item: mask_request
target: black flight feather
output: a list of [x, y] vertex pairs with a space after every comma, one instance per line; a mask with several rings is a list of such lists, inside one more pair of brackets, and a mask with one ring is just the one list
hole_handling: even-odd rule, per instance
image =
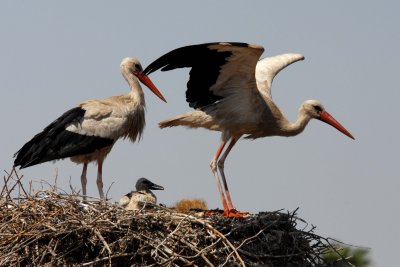
[[41, 132], [37, 134], [18, 151], [14, 156], [15, 157], [14, 166], [19, 166], [22, 168], [53, 160], [66, 158], [72, 156], [88, 154], [105, 147], [112, 145], [114, 141], [111, 139], [94, 136], [87, 136], [65, 130], [70, 124], [82, 121], [85, 113], [85, 110], [80, 107], [77, 107], [69, 110], [49, 125]]
[[[211, 45], [217, 45], [221, 43], [209, 43], [187, 46], [175, 49], [159, 58], [150, 64], [143, 72], [148, 75], [159, 69], [162, 71], [168, 71], [178, 68], [191, 67], [190, 78], [187, 84], [186, 99], [190, 107], [197, 109], [201, 109], [222, 99], [223, 97], [210, 90], [210, 87], [215, 84], [219, 76], [221, 67], [227, 62], [232, 53], [229, 51], [220, 51], [210, 48]], [[232, 42], [230, 43], [225, 43], [233, 46], [246, 47], [250, 46], [246, 43], [242, 43]]]

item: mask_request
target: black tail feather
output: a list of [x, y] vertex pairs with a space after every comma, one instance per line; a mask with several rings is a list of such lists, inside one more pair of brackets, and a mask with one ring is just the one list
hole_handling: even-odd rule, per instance
[[49, 161], [79, 155], [87, 154], [93, 152], [98, 149], [112, 145], [115, 142], [111, 139], [93, 136], [88, 136], [75, 133], [65, 130], [70, 124], [82, 121], [85, 111], [85, 110], [79, 107], [76, 107], [66, 112], [61, 116], [49, 125], [41, 132], [36, 135], [19, 150], [14, 155], [15, 159], [14, 166], [19, 166], [23, 168]]

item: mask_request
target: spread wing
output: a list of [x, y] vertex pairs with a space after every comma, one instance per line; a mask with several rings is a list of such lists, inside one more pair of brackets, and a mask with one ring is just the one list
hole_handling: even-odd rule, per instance
[[283, 69], [289, 65], [300, 60], [304, 60], [304, 56], [300, 54], [284, 54], [275, 56], [271, 57], [268, 57], [259, 61], [256, 66], [256, 72], [255, 77], [256, 75], [257, 86], [261, 93], [262, 93], [270, 98], [272, 98], [271, 92], [271, 88], [272, 82], [275, 76]]
[[186, 99], [190, 107], [197, 109], [202, 109], [210, 105], [217, 103], [226, 97], [234, 95], [240, 97], [241, 94], [246, 95], [249, 91], [256, 90], [255, 71], [256, 64], [264, 50], [262, 46], [251, 44], [230, 42], [232, 43], [208, 43], [183, 47], [174, 50], [162, 56], [150, 64], [144, 71], [145, 74], [149, 74], [159, 69], [166, 71], [186, 67], [191, 68], [190, 73], [190, 78], [187, 84]]

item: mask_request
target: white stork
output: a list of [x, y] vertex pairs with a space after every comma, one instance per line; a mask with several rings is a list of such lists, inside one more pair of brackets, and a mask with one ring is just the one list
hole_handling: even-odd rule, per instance
[[145, 178], [140, 178], [136, 183], [136, 191], [132, 191], [124, 196], [119, 200], [119, 204], [127, 210], [139, 210], [153, 207], [157, 202], [157, 198], [155, 194], [150, 190], [165, 190], [162, 186], [155, 184], [147, 179]]
[[[179, 126], [185, 126], [193, 128], [201, 127], [222, 132], [221, 143], [210, 165], [216, 181], [224, 209], [224, 215], [231, 216], [242, 216], [234, 208], [232, 203], [224, 173], [224, 163], [230, 151], [241, 136], [252, 139], [269, 136], [294, 136], [302, 132], [311, 119], [318, 119], [331, 125], [349, 137], [354, 139], [350, 133], [326, 111], [322, 104], [317, 100], [307, 100], [300, 107], [297, 120], [293, 123], [289, 122], [273, 101], [271, 95], [271, 86], [273, 79], [278, 72], [292, 63], [305, 58], [299, 54], [287, 54], [266, 58], [260, 61], [259, 59], [264, 50], [262, 46], [244, 43], [208, 43], [178, 48], [162, 56], [149, 65], [143, 72], [147, 75], [159, 69], [166, 71], [186, 67], [190, 67], [190, 78], [187, 84], [186, 100], [195, 111], [185, 113], [159, 123], [160, 128]], [[224, 190], [222, 188], [218, 173], [218, 168], [221, 174]], [[229, 144], [222, 155], [224, 148], [229, 140]]]
[[131, 89], [129, 93], [111, 97], [101, 100], [89, 100], [82, 103], [78, 106], [67, 111], [24, 145], [15, 155], [14, 165], [23, 168], [49, 161], [70, 157], [74, 163], [84, 163], [81, 178], [83, 196], [86, 200], [86, 188], [87, 180], [86, 176], [88, 162], [97, 161], [98, 167], [97, 184], [100, 198], [104, 199], [102, 176], [102, 168], [104, 159], [111, 150], [116, 141], [120, 138], [128, 138], [133, 142], [141, 138], [145, 125], [145, 100], [143, 91], [140, 85], [139, 80], [144, 84], [156, 95], [166, 103], [165, 99], [148, 77], [143, 72], [140, 62], [133, 58], [124, 58], [120, 65], [121, 73], [128, 83]]

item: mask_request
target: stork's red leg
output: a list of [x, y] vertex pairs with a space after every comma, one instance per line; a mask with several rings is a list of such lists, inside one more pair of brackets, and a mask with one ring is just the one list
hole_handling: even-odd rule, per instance
[[231, 140], [227, 148], [221, 158], [218, 162], [218, 166], [221, 174], [224, 187], [226, 196], [227, 198], [227, 202], [229, 210], [235, 209], [234, 208], [231, 199], [228, 187], [225, 176], [224, 171], [224, 163], [228, 155], [233, 147], [236, 143], [239, 138], [231, 138]]
[[88, 163], [85, 162], [83, 165], [83, 167], [81, 177], [82, 192], [83, 196], [83, 200], [86, 200], [86, 195], [87, 195], [86, 191], [87, 177], [87, 169]]
[[100, 197], [102, 199], [104, 199], [103, 187], [102, 176], [102, 171], [103, 159], [99, 159], [101, 160], [98, 160], [98, 171], [97, 182], [96, 180], [98, 188]]
[[227, 212], [229, 212], [229, 207], [228, 207], [224, 192], [223, 191], [220, 180], [219, 179], [217, 167], [217, 161], [223, 150], [225, 145], [225, 142], [222, 141], [220, 146], [217, 151], [213, 159], [210, 164], [210, 166], [214, 175], [217, 185], [220, 195], [221, 199], [224, 209], [224, 213]]

